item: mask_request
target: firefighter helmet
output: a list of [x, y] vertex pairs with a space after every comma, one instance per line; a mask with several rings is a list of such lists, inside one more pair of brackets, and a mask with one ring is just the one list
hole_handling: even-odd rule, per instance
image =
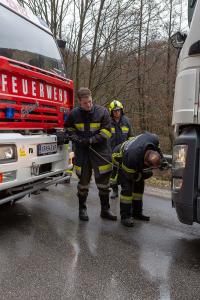
[[123, 106], [121, 102], [117, 100], [114, 100], [110, 103], [109, 108], [110, 113], [112, 113], [112, 111], [121, 109], [123, 113]]

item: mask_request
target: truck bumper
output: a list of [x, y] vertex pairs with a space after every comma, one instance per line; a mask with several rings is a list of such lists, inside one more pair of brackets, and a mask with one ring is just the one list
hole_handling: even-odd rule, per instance
[[13, 144], [16, 146], [17, 152], [17, 159], [12, 162], [0, 163], [0, 173], [2, 178], [6, 174], [12, 174], [12, 176], [7, 176], [5, 182], [0, 182], [0, 204], [17, 199], [17, 193], [19, 198], [26, 194], [28, 194], [46, 186], [57, 183], [63, 179], [65, 174], [65, 170], [68, 168], [69, 150], [65, 145], [61, 145], [57, 146], [57, 151], [54, 153], [50, 153], [39, 155], [38, 152], [39, 147], [44, 144], [47, 145], [55, 144], [57, 140], [56, 136], [44, 134], [38, 135], [29, 135], [25, 136], [17, 133], [4, 134], [0, 133], [0, 145]]
[[[64, 181], [68, 178], [70, 178], [71, 177], [64, 175], [66, 174], [59, 174], [55, 175], [54, 173], [54, 176], [50, 176], [44, 179], [36, 181], [31, 182], [33, 183], [25, 184], [16, 188], [13, 188], [9, 190], [9, 193], [6, 193], [0, 200], [0, 205], [9, 202], [14, 202], [24, 197], [24, 196], [32, 194], [37, 191], [47, 187], [51, 185], [55, 185]], [[11, 195], [8, 194], [10, 193]]]

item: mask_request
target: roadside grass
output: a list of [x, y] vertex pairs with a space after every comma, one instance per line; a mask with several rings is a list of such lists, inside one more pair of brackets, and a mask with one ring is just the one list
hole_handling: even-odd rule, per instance
[[171, 171], [168, 170], [166, 171], [155, 170], [153, 176], [145, 181], [146, 184], [152, 186], [160, 188], [164, 188], [168, 189], [171, 188]]

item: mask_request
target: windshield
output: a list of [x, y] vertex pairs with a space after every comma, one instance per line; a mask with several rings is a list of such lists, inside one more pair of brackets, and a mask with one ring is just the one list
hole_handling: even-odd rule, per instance
[[0, 5], [0, 28], [4, 30], [0, 30], [0, 55], [8, 57], [18, 61], [24, 62], [37, 67], [56, 73], [60, 75], [65, 76], [65, 71], [63, 62], [59, 51], [55, 42], [53, 38], [50, 34], [33, 24], [29, 22], [23, 18], [17, 15], [8, 9]]
[[197, 0], [188, 0], [188, 22], [189, 26], [190, 26], [192, 19], [195, 7]]

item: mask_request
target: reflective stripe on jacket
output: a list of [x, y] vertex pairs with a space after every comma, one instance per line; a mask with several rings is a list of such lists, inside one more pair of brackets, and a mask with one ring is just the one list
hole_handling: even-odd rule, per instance
[[125, 142], [120, 145], [119, 145], [114, 149], [112, 157], [114, 163], [117, 162], [121, 167], [124, 171], [130, 174], [134, 174], [140, 171], [144, 168], [144, 156], [147, 149], [151, 149], [160, 153], [160, 154], [162, 158], [162, 154], [159, 147], [159, 141], [157, 136], [148, 132], [145, 133], [140, 135]]
[[75, 135], [81, 139], [90, 139], [91, 146], [99, 155], [95, 154], [92, 150], [85, 146], [80, 144], [75, 144], [75, 168], [78, 175], [80, 175], [83, 169], [84, 168], [88, 168], [88, 164], [91, 164], [96, 174], [98, 173], [99, 175], [113, 171], [112, 170], [112, 165], [108, 163], [111, 162], [111, 150], [109, 142], [111, 135], [110, 117], [107, 109], [101, 106], [97, 105], [93, 105], [92, 110], [88, 112], [78, 107], [72, 110], [65, 124], [66, 131], [71, 135]]
[[129, 139], [132, 135], [133, 137], [133, 132], [132, 127], [129, 120], [126, 116], [122, 115], [118, 123], [113, 119], [115, 118], [111, 118], [111, 130], [112, 136], [110, 140], [112, 150], [118, 145]]

